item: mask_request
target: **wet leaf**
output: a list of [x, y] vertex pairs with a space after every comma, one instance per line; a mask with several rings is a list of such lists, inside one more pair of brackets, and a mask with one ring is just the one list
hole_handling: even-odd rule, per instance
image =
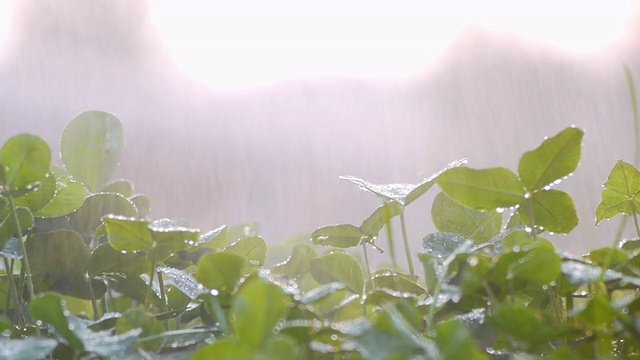
[[367, 219], [365, 219], [360, 227], [362, 234], [373, 237], [377, 237], [382, 228], [394, 217], [399, 216], [403, 210], [401, 205], [398, 202], [390, 201], [378, 207]]
[[357, 294], [362, 294], [364, 283], [364, 277], [362, 268], [359, 262], [351, 256], [343, 253], [330, 253], [311, 260], [311, 273], [314, 279], [320, 283], [325, 284], [338, 281], [343, 283], [350, 292]]
[[318, 229], [312, 233], [311, 238], [312, 242], [317, 245], [344, 248], [348, 248], [356, 246], [360, 243], [363, 235], [358, 227], [348, 224], [343, 224], [339, 225], [327, 226]]
[[76, 179], [80, 181], [92, 192], [96, 192], [105, 186], [118, 164], [124, 145], [124, 133], [121, 123], [114, 115], [101, 111], [88, 111], [79, 115], [68, 124], [63, 132], [60, 144], [61, 157], [69, 173]]
[[294, 339], [286, 335], [279, 334], [267, 339], [260, 352], [256, 358], [259, 360], [270, 360], [293, 359], [303, 359], [303, 347]]
[[56, 180], [51, 172], [47, 172], [38, 182], [38, 185], [34, 187], [32, 191], [30, 191], [24, 195], [19, 197], [14, 200], [14, 206], [19, 207], [28, 207], [32, 212], [36, 212], [46, 206], [52, 199], [56, 191]]
[[145, 217], [148, 213], [150, 209], [150, 201], [149, 197], [143, 194], [138, 194], [128, 198], [128, 199], [135, 207], [137, 211], [138, 215], [138, 217]]
[[[86, 299], [91, 299], [86, 277], [90, 252], [81, 236], [72, 230], [59, 230], [50, 232], [33, 234], [28, 237], [25, 244], [30, 261], [35, 286], [37, 290], [42, 291], [54, 289], [60, 293]], [[96, 297], [102, 295], [95, 288]]]
[[507, 208], [521, 203], [525, 198], [525, 190], [523, 185], [515, 174], [506, 168], [494, 168], [479, 170], [464, 167], [449, 169], [438, 177], [437, 182], [444, 193], [456, 202], [462, 205], [475, 210], [490, 210], [498, 208]]
[[433, 233], [426, 236], [423, 240], [423, 248], [425, 252], [432, 255], [441, 263], [455, 252], [459, 252], [461, 249], [466, 248], [466, 251], [471, 250], [472, 246], [471, 242], [461, 236], [456, 234], [438, 232], [440, 233]]
[[446, 321], [438, 325], [435, 340], [444, 359], [475, 359], [473, 360], [489, 359], [489, 357], [479, 349], [473, 336], [467, 327], [461, 321]]
[[318, 256], [315, 251], [311, 246], [304, 244], [298, 244], [292, 249], [292, 254], [285, 262], [278, 264], [271, 269], [271, 274], [280, 274], [285, 275], [291, 278], [295, 278], [300, 276], [310, 270], [310, 260]]
[[227, 226], [223, 226], [207, 232], [203, 234], [201, 234], [196, 245], [200, 247], [201, 246], [207, 247], [217, 251], [221, 250], [229, 244]]
[[618, 312], [613, 308], [607, 296], [600, 294], [595, 294], [589, 301], [585, 309], [579, 312], [578, 318], [593, 326], [599, 326], [608, 324], [615, 318]]
[[57, 341], [50, 339], [34, 337], [30, 337], [25, 339], [0, 339], [0, 360], [36, 360], [48, 357], [58, 345]]
[[89, 237], [93, 235], [98, 227], [102, 222], [102, 217], [106, 215], [115, 215], [125, 217], [135, 217], [137, 213], [136, 209], [130, 201], [121, 195], [110, 193], [98, 193], [87, 197], [81, 207], [75, 212], [70, 215], [69, 223], [72, 228], [85, 237]]
[[62, 178], [56, 185], [56, 189], [55, 194], [48, 204], [36, 212], [36, 215], [40, 217], [57, 217], [66, 215], [80, 208], [84, 204], [86, 191], [83, 185], [68, 178]]
[[420, 286], [406, 277], [396, 273], [384, 272], [385, 273], [374, 275], [371, 280], [375, 288], [379, 289], [382, 288], [393, 290], [403, 294], [408, 293], [417, 295], [421, 295], [425, 293], [425, 289]]
[[607, 180], [603, 185], [602, 200], [596, 210], [596, 226], [603, 220], [609, 219], [618, 214], [622, 213], [631, 216], [640, 205], [640, 200], [635, 198], [640, 191], [640, 172], [632, 165], [622, 161], [618, 161], [613, 167]]
[[227, 360], [253, 360], [254, 358], [248, 350], [238, 343], [228, 338], [223, 338], [211, 344], [202, 347], [195, 352], [190, 358], [190, 360], [208, 360], [212, 359]]
[[345, 285], [341, 282], [331, 282], [314, 288], [306, 293], [300, 298], [300, 302], [304, 304], [311, 304], [321, 300], [345, 288]]
[[73, 349], [79, 352], [84, 351], [84, 345], [78, 336], [69, 328], [69, 324], [63, 299], [60, 295], [52, 292], [47, 292], [37, 297], [30, 302], [29, 307], [29, 312], [34, 319], [42, 321], [54, 327]]
[[270, 337], [274, 335], [274, 328], [288, 312], [290, 302], [290, 298], [283, 293], [280, 287], [274, 284], [264, 281], [259, 278], [255, 278], [243, 284], [234, 300], [231, 312], [232, 325], [236, 335], [243, 345], [254, 351], [258, 350], [265, 342]]
[[124, 253], [114, 249], [109, 243], [105, 243], [98, 246], [91, 254], [89, 265], [89, 276], [94, 277], [100, 275], [115, 273], [124, 273], [130, 275], [139, 275], [143, 273], [150, 273], [151, 265], [147, 260], [144, 254], [130, 252]]
[[590, 260], [599, 265], [608, 267], [621, 265], [625, 263], [628, 259], [628, 254], [624, 250], [613, 248], [602, 248], [591, 251], [588, 256]]
[[[12, 237], [17, 236], [20, 230], [23, 235], [34, 225], [34, 220], [33, 215], [29, 209], [25, 207], [17, 207], [15, 215], [12, 213], [7, 214], [0, 224], [0, 249], [4, 248], [6, 244]], [[17, 216], [18, 223], [15, 222]]]
[[556, 279], [561, 271], [561, 261], [555, 251], [553, 245], [543, 240], [539, 239], [530, 248], [516, 252], [511, 252], [500, 256], [495, 266], [495, 271], [494, 276], [498, 278], [504, 278], [508, 281], [521, 281], [536, 287], [541, 287], [548, 284]]
[[13, 137], [7, 140], [0, 149], [0, 165], [3, 166], [3, 170], [0, 174], [0, 185], [4, 185], [10, 189], [25, 188], [41, 180], [49, 170], [51, 159], [51, 153], [48, 144], [43, 140], [37, 136], [26, 134], [22, 134]]
[[109, 215], [104, 218], [104, 222], [107, 232], [109, 243], [115, 250], [128, 252], [141, 251], [147, 251], [151, 249], [154, 241], [150, 230], [148, 221]]
[[192, 300], [196, 299], [202, 293], [207, 292], [203, 288], [194, 277], [190, 274], [184, 271], [168, 267], [159, 267], [158, 271], [168, 276], [171, 281], [175, 286], [178, 289]]
[[203, 255], [198, 264], [198, 268], [195, 277], [199, 283], [210, 289], [215, 289], [222, 292], [231, 292], [235, 287], [237, 283], [243, 275], [243, 271], [245, 260], [239, 255], [228, 253], [212, 253]]
[[7, 241], [4, 247], [0, 252], [0, 255], [9, 259], [22, 259], [22, 252], [21, 245], [18, 239], [13, 237]]
[[546, 342], [551, 340], [557, 335], [555, 329], [542, 320], [535, 314], [533, 310], [518, 305], [512, 306], [506, 304], [496, 309], [491, 319], [492, 323], [504, 334], [509, 337], [517, 340], [525, 344], [537, 344]]
[[576, 169], [580, 158], [582, 138], [584, 134], [582, 130], [575, 128], [568, 128], [551, 138], [547, 139], [536, 149], [523, 154], [518, 165], [518, 171], [521, 181], [529, 191], [533, 191], [538, 190], [571, 173]]
[[449, 198], [446, 194], [441, 192], [435, 197], [431, 211], [431, 216], [433, 223], [438, 231], [443, 232], [455, 233], [473, 241], [477, 244], [489, 241], [493, 237], [499, 233], [502, 225], [502, 214], [497, 212], [487, 211], [483, 212], [470, 209], [458, 204]]
[[149, 251], [148, 258], [156, 260], [152, 262], [159, 262], [180, 251], [185, 250], [195, 245], [199, 238], [200, 234], [198, 229], [189, 228], [184, 226], [189, 224], [184, 224], [180, 222], [176, 222], [169, 219], [160, 219], [149, 224], [149, 228], [154, 245], [153, 248]]
[[128, 198], [133, 195], [133, 185], [129, 180], [121, 179], [110, 183], [100, 190], [100, 192], [111, 193], [117, 193], [123, 196]]
[[263, 239], [254, 236], [241, 239], [228, 246], [224, 250], [224, 252], [239, 255], [244, 259], [245, 263], [243, 270], [243, 274], [247, 274], [260, 268], [263, 266], [266, 259], [267, 246]]
[[[140, 307], [131, 308], [123, 312], [121, 317], [117, 320], [115, 328], [116, 334], [123, 334], [135, 329], [140, 329], [142, 330], [139, 335], [142, 338], [163, 333], [164, 328], [161, 322], [157, 320], [150, 314]], [[154, 351], [158, 351], [162, 345], [163, 341], [162, 337], [155, 340], [144, 342], [142, 345], [143, 348]]]
[[[578, 225], [578, 217], [572, 200], [569, 194], [558, 190], [552, 190], [539, 191], [533, 194], [518, 210], [520, 217], [524, 223], [530, 227], [536, 226], [541, 227], [548, 231], [565, 234], [573, 230]], [[530, 218], [529, 207], [530, 205], [533, 219]]]
[[391, 184], [381, 185], [373, 184], [357, 177], [349, 176], [344, 176], [339, 178], [352, 182], [363, 190], [370, 192], [382, 198], [386, 201], [395, 201], [404, 207], [408, 205], [418, 198], [434, 185], [436, 179], [440, 174], [446, 170], [466, 164], [466, 159], [461, 159], [450, 164], [441, 171], [429, 178], [424, 180], [418, 184]]

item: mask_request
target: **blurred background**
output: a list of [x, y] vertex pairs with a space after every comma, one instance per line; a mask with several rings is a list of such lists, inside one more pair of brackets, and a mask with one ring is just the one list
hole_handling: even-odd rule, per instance
[[[360, 223], [381, 201], [337, 177], [350, 174], [378, 183], [418, 183], [455, 159], [467, 157], [471, 167], [505, 166], [515, 170], [520, 155], [571, 124], [586, 130], [581, 164], [574, 176], [559, 185], [573, 196], [581, 222], [574, 234], [552, 238], [559, 248], [578, 253], [612, 243], [618, 219], [594, 228], [595, 209], [600, 199], [601, 186], [617, 159], [635, 162], [631, 98], [623, 70], [625, 63], [640, 80], [640, 21], [638, 1], [585, 1], [578, 3], [543, 1], [482, 1], [317, 1], [21, 0], [0, 2], [0, 142], [24, 131], [44, 137], [57, 153], [59, 136], [67, 122], [85, 110], [100, 109], [115, 113], [124, 123], [127, 141], [118, 177], [129, 179], [152, 200], [152, 217], [184, 218], [205, 231], [226, 224], [260, 221], [260, 232], [269, 243], [333, 223]], [[430, 231], [430, 204], [435, 191], [406, 210], [412, 245], [419, 250], [422, 237]]]

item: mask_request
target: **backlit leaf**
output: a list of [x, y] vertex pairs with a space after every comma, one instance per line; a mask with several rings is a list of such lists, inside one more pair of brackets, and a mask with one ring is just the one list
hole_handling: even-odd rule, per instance
[[567, 128], [555, 136], [546, 140], [536, 149], [523, 154], [519, 162], [518, 171], [522, 182], [529, 191], [538, 190], [571, 173], [576, 169], [580, 158], [582, 138], [584, 134], [582, 130], [575, 128]]
[[[523, 222], [530, 227], [535, 226], [543, 228], [547, 231], [566, 234], [573, 230], [578, 225], [578, 217], [572, 199], [568, 193], [552, 189], [536, 192], [519, 207], [518, 212]], [[531, 214], [529, 211], [529, 206], [531, 206]]]
[[0, 174], [0, 185], [4, 185], [11, 189], [20, 188], [30, 186], [44, 177], [49, 170], [51, 159], [51, 153], [48, 144], [43, 140], [36, 136], [28, 134], [22, 134], [13, 137], [6, 141], [0, 150], [0, 165], [3, 166], [3, 170]]
[[431, 211], [431, 215], [433, 223], [439, 232], [446, 232], [458, 234], [476, 243], [481, 243], [486, 242], [499, 233], [502, 225], [502, 214], [497, 212], [489, 211], [482, 212], [470, 209], [460, 205], [449, 198], [446, 194], [441, 192], [435, 197]]
[[612, 169], [609, 176], [603, 185], [605, 189], [602, 192], [602, 200], [596, 210], [596, 226], [603, 220], [609, 219], [618, 214], [622, 213], [631, 216], [640, 204], [636, 197], [640, 191], [640, 172], [632, 165], [622, 161], [618, 161]]
[[472, 169], [464, 167], [449, 169], [437, 178], [437, 182], [444, 193], [457, 203], [475, 210], [489, 210], [514, 206], [522, 202], [525, 198], [525, 191], [523, 185], [515, 174], [506, 168], [494, 168], [479, 170]]
[[347, 224], [336, 225], [323, 227], [316, 230], [312, 233], [311, 238], [312, 242], [317, 245], [344, 248], [348, 248], [356, 246], [360, 243], [363, 235], [359, 228], [353, 225]]
[[349, 255], [335, 252], [327, 254], [311, 260], [311, 273], [314, 279], [322, 284], [325, 284], [338, 281], [343, 283], [350, 292], [357, 294], [361, 294], [364, 286], [364, 277], [362, 268], [360, 264], [356, 259]]
[[68, 124], [63, 132], [60, 144], [61, 157], [69, 173], [76, 179], [80, 181], [92, 192], [96, 192], [105, 186], [118, 164], [124, 145], [124, 133], [121, 122], [113, 115], [102, 111], [88, 111], [79, 115]]

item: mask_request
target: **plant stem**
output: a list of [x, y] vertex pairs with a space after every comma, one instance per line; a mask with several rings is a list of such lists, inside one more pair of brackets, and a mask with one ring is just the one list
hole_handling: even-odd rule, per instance
[[372, 276], [371, 273], [371, 272], [368, 254], [366, 246], [366, 242], [363, 242], [362, 245], [363, 250], [364, 258], [367, 274], [370, 280]]
[[10, 306], [11, 299], [13, 296], [13, 300], [15, 304], [16, 311], [20, 316], [19, 318], [22, 324], [24, 320], [22, 316], [22, 312], [20, 310], [20, 301], [15, 284], [13, 273], [13, 261], [10, 263], [5, 256], [3, 260], [9, 283], [9, 290], [6, 298], [5, 305], [5, 316], [8, 316], [8, 313]]
[[386, 232], [389, 251], [391, 258], [393, 269], [396, 270], [398, 269], [397, 262], [393, 240], [393, 235], [391, 225], [391, 219], [388, 213], [388, 209], [389, 208], [385, 207], [385, 228]]
[[92, 307], [94, 314], [94, 320], [98, 320], [99, 318], [99, 311], [98, 306], [93, 287], [91, 282], [91, 278], [87, 275], [85, 275], [85, 280], [89, 288], [92, 306]]
[[[22, 228], [19, 221], [11, 192], [9, 190], [7, 197], [14, 220], [18, 233], [18, 240], [21, 246], [22, 256], [22, 261], [24, 264], [24, 269], [26, 273], [26, 277], [29, 294], [31, 300], [35, 298], [35, 294], [31, 270], [26, 247], [25, 243], [23, 240], [23, 235]], [[36, 331], [38, 336], [41, 334], [38, 326], [36, 326]]]
[[410, 276], [412, 280], [415, 280], [415, 274], [413, 265], [409, 246], [407, 233], [406, 229], [404, 213], [404, 208], [401, 209], [400, 216], [402, 233], [405, 251], [407, 259], [408, 267], [409, 265]]
[[[153, 290], [152, 288], [154, 279], [154, 275], [156, 271], [155, 254], [155, 252], [154, 252], [152, 258], [151, 270], [150, 271], [148, 289], [147, 296], [145, 302], [145, 307], [148, 311], [149, 310], [151, 302], [151, 297]], [[154, 247], [151, 251], [155, 250], [155, 245]]]
[[[166, 313], [168, 311], [166, 295], [165, 294], [165, 290], [164, 286], [163, 277], [161, 273], [157, 274], [159, 284], [162, 303], [162, 311]], [[166, 318], [164, 322], [165, 330], [169, 331], [169, 320], [167, 319]]]
[[637, 212], [634, 205], [632, 205], [632, 216], [634, 223], [634, 225], [636, 230], [636, 234], [640, 237], [640, 228], [638, 222], [637, 216]]

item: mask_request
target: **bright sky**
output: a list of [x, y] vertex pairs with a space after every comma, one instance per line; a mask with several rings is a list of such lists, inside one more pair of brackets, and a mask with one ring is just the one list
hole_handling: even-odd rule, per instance
[[[267, 85], [296, 78], [313, 78], [325, 76], [340, 76], [378, 78], [400, 78], [417, 74], [436, 59], [464, 27], [473, 24], [496, 30], [512, 32], [535, 41], [578, 52], [596, 51], [623, 36], [629, 17], [638, 6], [639, 0], [579, 1], [538, 0], [506, 1], [480, 1], [388, 0], [269, 0], [151, 0], [154, 23], [171, 55], [180, 68], [190, 76], [217, 88], [246, 88]], [[1, 0], [0, 5], [0, 42], [5, 40], [13, 1]]]

